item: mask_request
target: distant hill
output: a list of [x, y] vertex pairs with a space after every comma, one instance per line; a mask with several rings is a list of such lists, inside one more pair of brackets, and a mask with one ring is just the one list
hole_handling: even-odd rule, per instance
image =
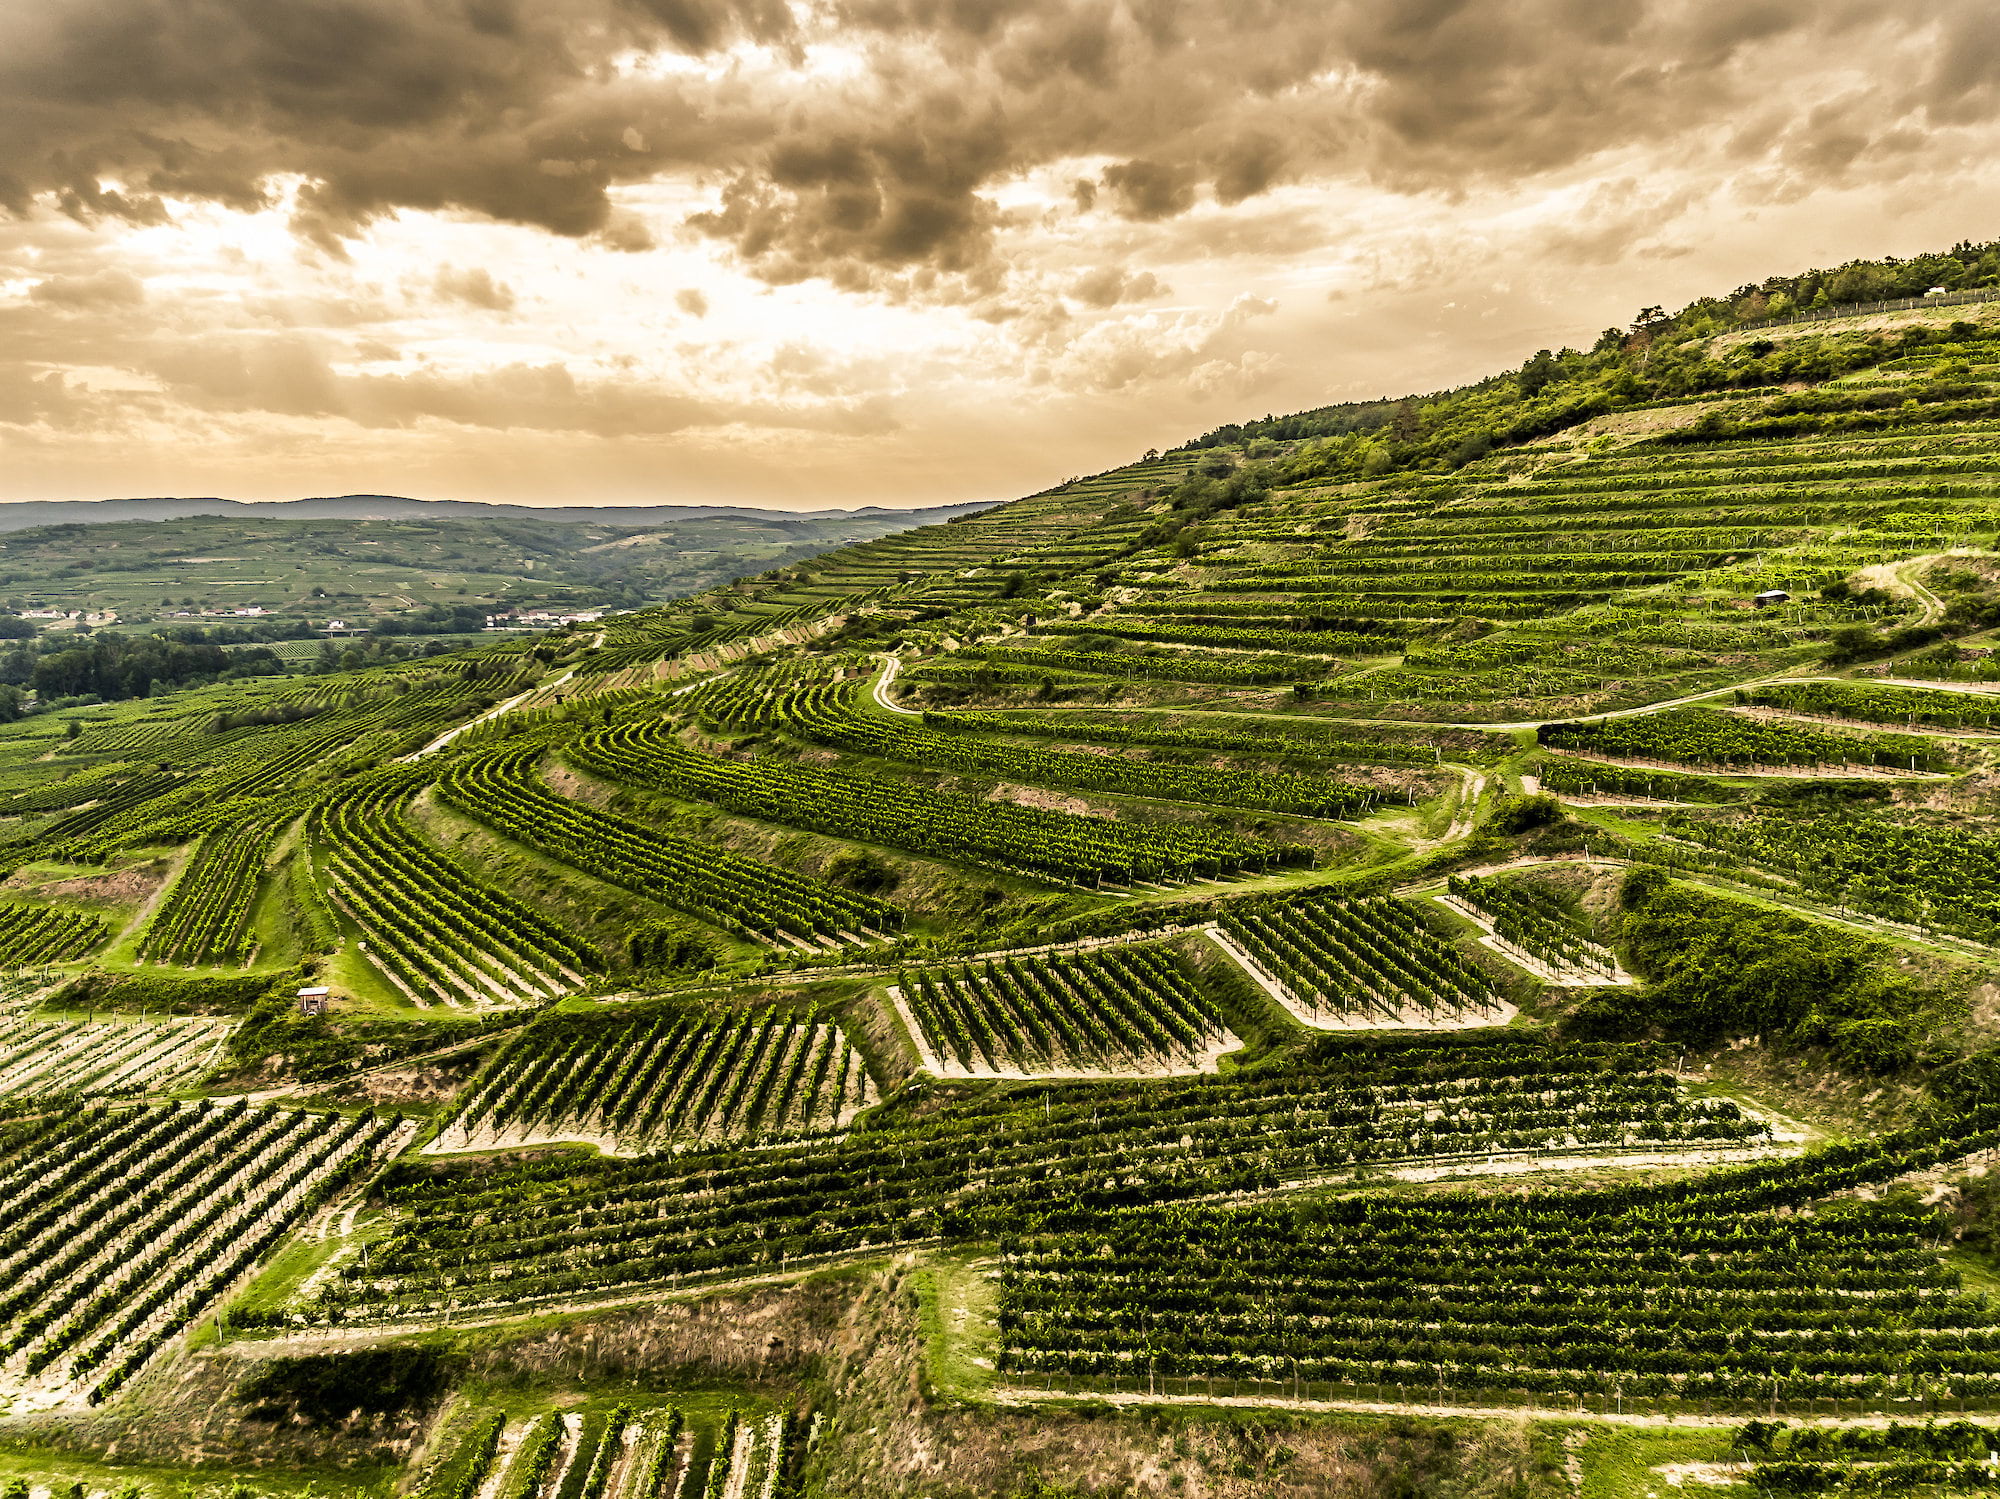
[[481, 628], [489, 611], [635, 606], [678, 596], [916, 526], [937, 524], [985, 507], [962, 504], [910, 512], [884, 509], [798, 513], [715, 506], [539, 507], [344, 495], [269, 504], [186, 498], [0, 504], [0, 609], [72, 611], [115, 621], [119, 629], [174, 627], [254, 608], [275, 625], [322, 626], [335, 617], [352, 626], [442, 633]]
[[702, 519], [739, 519], [781, 526], [869, 517], [892, 518], [900, 524], [925, 525], [985, 508], [989, 501], [911, 510], [872, 507], [791, 512], [748, 507], [660, 505], [650, 506], [538, 506], [455, 500], [427, 500], [388, 495], [356, 494], [270, 502], [247, 502], [215, 497], [158, 497], [93, 500], [0, 502], [0, 532], [57, 524], [95, 524], [131, 521], [159, 521], [211, 516], [283, 519], [523, 519], [548, 522], [644, 527]]

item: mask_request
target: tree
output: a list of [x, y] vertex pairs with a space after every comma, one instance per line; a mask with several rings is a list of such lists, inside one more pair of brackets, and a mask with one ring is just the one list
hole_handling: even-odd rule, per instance
[[1868, 626], [1860, 624], [1849, 624], [1832, 631], [1825, 659], [1831, 664], [1838, 664], [1878, 653], [1884, 648], [1884, 641]]
[[1452, 454], [1453, 467], [1461, 467], [1486, 455], [1493, 448], [1493, 436], [1489, 431], [1482, 429], [1470, 433], [1461, 439]]
[[1518, 387], [1522, 398], [1532, 398], [1560, 377], [1561, 368], [1550, 350], [1545, 348], [1540, 350], [1525, 363], [1518, 378]]

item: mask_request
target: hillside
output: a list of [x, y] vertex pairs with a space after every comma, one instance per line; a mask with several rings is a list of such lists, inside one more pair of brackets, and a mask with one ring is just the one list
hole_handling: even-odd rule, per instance
[[[1457, 393], [1249, 424], [1014, 502], [846, 542], [659, 605], [423, 659], [53, 709], [0, 726], [0, 993], [0, 1312], [12, 1471], [110, 1494], [121, 1461], [194, 1483], [204, 1462], [265, 1486], [488, 1499], [830, 1494], [1635, 1494], [1692, 1472], [1741, 1494], [1989, 1487], [1984, 1428], [1879, 1422], [2000, 1412], [2000, 1207], [1984, 1165], [2000, 1141], [2000, 301], [1882, 309], [1846, 293], [1775, 324], [1769, 288], [1687, 309]], [[263, 522], [267, 553], [383, 543], [383, 567], [490, 598], [460, 526], [527, 544], [508, 521]], [[603, 541], [595, 519], [532, 580], [666, 589], [637, 562], [730, 517]]]

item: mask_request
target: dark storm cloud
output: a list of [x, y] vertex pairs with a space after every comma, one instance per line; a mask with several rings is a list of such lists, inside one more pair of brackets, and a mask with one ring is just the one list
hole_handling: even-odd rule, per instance
[[[995, 183], [1025, 170], [1086, 157], [1107, 163], [1075, 187], [1076, 207], [1146, 223], [1176, 218], [1205, 198], [1234, 205], [1288, 181], [1344, 178], [1404, 192], [1452, 191], [1562, 168], [1602, 151], [1635, 148], [1668, 159], [1705, 132], [1724, 162], [1853, 180], [1888, 171], [1932, 130], [1985, 123], [2000, 106], [2000, 22], [1988, 0], [1511, 0], [827, 0], [814, 10], [768, 0], [45, 0], [0, 17], [0, 207], [22, 215], [44, 202], [80, 219], [158, 220], [166, 196], [257, 206], [279, 173], [302, 177], [298, 230], [332, 252], [374, 218], [401, 208], [463, 210], [640, 251], [651, 243], [644, 226], [613, 208], [611, 189], [675, 171], [721, 183], [719, 205], [689, 222], [771, 283], [822, 277], [855, 289], [946, 275], [979, 292], [997, 288]], [[635, 50], [715, 59], [715, 71], [620, 69]], [[845, 72], [816, 69], [812, 48], [831, 43], [860, 58]], [[726, 61], [744, 43], [770, 49], [761, 59]], [[1721, 131], [1755, 115], [1763, 128]]]

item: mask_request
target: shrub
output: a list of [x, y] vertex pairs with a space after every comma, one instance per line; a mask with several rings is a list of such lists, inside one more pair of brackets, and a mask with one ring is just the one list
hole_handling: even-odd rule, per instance
[[686, 972], [712, 970], [721, 960], [714, 942], [705, 934], [685, 924], [657, 918], [637, 926], [628, 939], [628, 953], [634, 967], [653, 970]]
[[1488, 830], [1496, 834], [1513, 835], [1552, 825], [1562, 820], [1565, 814], [1561, 802], [1553, 795], [1539, 794], [1503, 797], [1489, 819]]
[[[1621, 889], [1627, 962], [1652, 983], [1646, 994], [1627, 997], [1619, 1012], [1630, 1020], [1624, 1035], [1650, 1029], [1673, 1038], [1701, 1042], [1753, 1032], [1831, 1048], [1840, 1065], [1873, 1072], [1892, 1070], [1914, 1060], [1918, 1043], [1913, 1031], [1922, 996], [1890, 967], [1888, 950], [1880, 944], [1817, 923], [1668, 881], [1657, 869], [1634, 868]], [[1620, 1034], [1607, 1007], [1585, 1017], [1597, 1035]]]
[[425, 1348], [391, 1346], [349, 1353], [296, 1356], [273, 1360], [237, 1385], [237, 1398], [254, 1406], [251, 1416], [272, 1421], [294, 1416], [314, 1425], [336, 1424], [358, 1411], [368, 1415], [404, 1414], [428, 1409], [450, 1389], [467, 1365], [465, 1357]]

